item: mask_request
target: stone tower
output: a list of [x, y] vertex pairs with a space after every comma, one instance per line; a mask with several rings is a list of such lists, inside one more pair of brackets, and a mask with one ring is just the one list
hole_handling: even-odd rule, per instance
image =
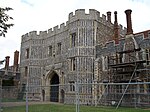
[[[75, 88], [74, 86], [76, 82], [81, 83], [87, 84], [89, 83], [93, 83], [94, 77], [94, 69], [95, 55], [96, 57], [95, 50], [95, 46], [101, 44], [103, 45], [106, 41], [112, 40], [113, 30], [113, 25], [114, 26], [111, 22], [111, 12], [107, 13], [109, 17], [107, 20], [105, 15], [100, 16], [100, 12], [93, 9], [89, 9], [89, 14], [86, 14], [84, 9], [79, 9], [75, 11], [74, 15], [72, 11], [69, 15], [68, 21], [64, 25], [64, 23], [59, 26], [55, 26], [52, 30], [52, 28], [47, 31], [40, 31], [38, 35], [36, 31], [33, 31], [22, 36], [21, 47], [21, 59], [20, 63], [22, 78], [22, 83], [27, 84], [28, 82], [30, 96], [35, 95], [41, 100], [45, 100], [49, 101], [71, 103], [75, 103]], [[82, 86], [79, 91], [81, 93], [80, 98], [86, 99], [81, 101], [82, 104], [91, 104], [93, 95], [92, 86]], [[48, 86], [54, 85], [61, 84], [62, 86], [57, 87], [53, 88]], [[120, 32], [125, 32], [120, 27]], [[37, 86], [42, 86], [41, 89]], [[71, 86], [64, 86], [68, 84]], [[56, 99], [52, 98], [55, 97]]]

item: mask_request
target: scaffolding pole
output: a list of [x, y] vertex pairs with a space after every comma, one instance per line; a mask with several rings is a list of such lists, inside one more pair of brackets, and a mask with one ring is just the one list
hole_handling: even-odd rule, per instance
[[108, 83], [107, 83], [106, 87], [105, 87], [103, 92], [102, 93], [102, 94], [98, 100], [98, 102], [103, 98], [101, 97], [105, 94], [107, 87], [108, 89]]
[[122, 96], [117, 105], [116, 109], [118, 109], [118, 107], [119, 107], [124, 96], [129, 86], [129, 84], [130, 84], [133, 77], [136, 71], [138, 65], [136, 65], [134, 70], [132, 74], [128, 84], [125, 89]]
[[0, 112], [2, 112], [2, 78], [0, 78]]
[[79, 104], [80, 106], [79, 102], [80, 104], [79, 99], [79, 57], [77, 57], [77, 79], [75, 83], [76, 95], [76, 112], [77, 112], [81, 111], [79, 109]]

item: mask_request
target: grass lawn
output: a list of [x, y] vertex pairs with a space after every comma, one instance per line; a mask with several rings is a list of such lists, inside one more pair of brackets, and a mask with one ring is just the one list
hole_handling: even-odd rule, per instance
[[[30, 105], [29, 108], [29, 112], [76, 112], [76, 107], [75, 105], [71, 105], [55, 104], [42, 104], [44, 105], [40, 104], [42, 105]], [[150, 112], [150, 110], [139, 109], [129, 108], [124, 108], [120, 107], [120, 108], [116, 110], [115, 108], [111, 107], [102, 107], [86, 106], [80, 106], [80, 112]], [[21, 106], [17, 107], [11, 107], [3, 108], [3, 111], [1, 112], [26, 112], [25, 110], [25, 106]]]

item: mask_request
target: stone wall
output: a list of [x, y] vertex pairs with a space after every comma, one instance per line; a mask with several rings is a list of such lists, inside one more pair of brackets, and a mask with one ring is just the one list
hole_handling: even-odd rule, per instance
[[[48, 29], [48, 31], [40, 31], [39, 34], [35, 31], [30, 32], [22, 36], [21, 47], [21, 59], [20, 63], [22, 78], [22, 83], [26, 83], [28, 81], [29, 85], [36, 86], [46, 85], [46, 83], [42, 84], [43, 80], [50, 80], [48, 75], [50, 75], [51, 71], [55, 71], [58, 75], [60, 79], [60, 84], [67, 84], [71, 81], [76, 82], [78, 77], [80, 83], [93, 83], [94, 69], [94, 63], [96, 55], [96, 51], [95, 46], [98, 45], [103, 44], [107, 41], [111, 41], [113, 33], [113, 24], [109, 22], [104, 14], [101, 17], [99, 12], [93, 9], [89, 9], [89, 14], [86, 14], [84, 9], [79, 9], [75, 11], [74, 15], [72, 11], [69, 15], [68, 20], [65, 24], [63, 23], [52, 28]], [[92, 97], [92, 85], [89, 89], [89, 86], [84, 86], [80, 92], [84, 94], [88, 94], [90, 96], [84, 95], [80, 97]], [[75, 59], [75, 71], [70, 69], [72, 57]], [[71, 46], [71, 34], [75, 33], [76, 35], [74, 42], [75, 46]], [[68, 88], [62, 88], [66, 93], [66, 97], [70, 97], [75, 98], [72, 96], [67, 96], [70, 92]], [[30, 92], [37, 93], [41, 93], [40, 89], [38, 90], [30, 89]], [[61, 51], [62, 52], [58, 53], [58, 44], [61, 43]], [[29, 49], [29, 58], [26, 58], [26, 49]], [[50, 45], [52, 49], [52, 54], [51, 56], [48, 54], [49, 50]], [[28, 67], [28, 74], [29, 75], [25, 76], [25, 67]], [[119, 31], [123, 34], [125, 31], [121, 26]], [[93, 102], [88, 100], [83, 102], [84, 103], [89, 102]], [[70, 101], [69, 103], [74, 101]]]
[[13, 99], [17, 99], [18, 97], [19, 89], [20, 91], [19, 87], [3, 87], [2, 90], [2, 99], [6, 99], [8, 100], [11, 99], [9, 100]]

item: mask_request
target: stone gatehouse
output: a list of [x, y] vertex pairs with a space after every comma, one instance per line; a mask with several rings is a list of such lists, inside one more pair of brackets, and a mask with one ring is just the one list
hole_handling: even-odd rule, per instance
[[[40, 31], [39, 33], [36, 31], [32, 31], [22, 36], [21, 45], [20, 66], [21, 74], [21, 80], [22, 84], [28, 84], [30, 97], [34, 96], [36, 98], [40, 100], [69, 103], [75, 103], [75, 90], [74, 85], [76, 82], [85, 83], [83, 84], [93, 83], [95, 75], [94, 73], [95, 69], [96, 51], [96, 45], [105, 45], [105, 42], [114, 40], [114, 23], [111, 22], [111, 12], [107, 12], [107, 16], [103, 14], [101, 16], [99, 11], [93, 9], [89, 9], [89, 13], [87, 14], [84, 9], [79, 9], [75, 11], [75, 13], [71, 12], [66, 23], [62, 23], [60, 26], [56, 26], [52, 28], [45, 31]], [[83, 86], [80, 90], [80, 97], [86, 99], [81, 101], [82, 104], [88, 104], [92, 103], [92, 99], [93, 95], [92, 86]], [[126, 33], [126, 28], [124, 28], [120, 25], [117, 24], [117, 28], [121, 39]], [[64, 85], [69, 84], [73, 86], [62, 86], [51, 88], [47, 86], [57, 84]], [[57, 99], [53, 99], [54, 96]]]

